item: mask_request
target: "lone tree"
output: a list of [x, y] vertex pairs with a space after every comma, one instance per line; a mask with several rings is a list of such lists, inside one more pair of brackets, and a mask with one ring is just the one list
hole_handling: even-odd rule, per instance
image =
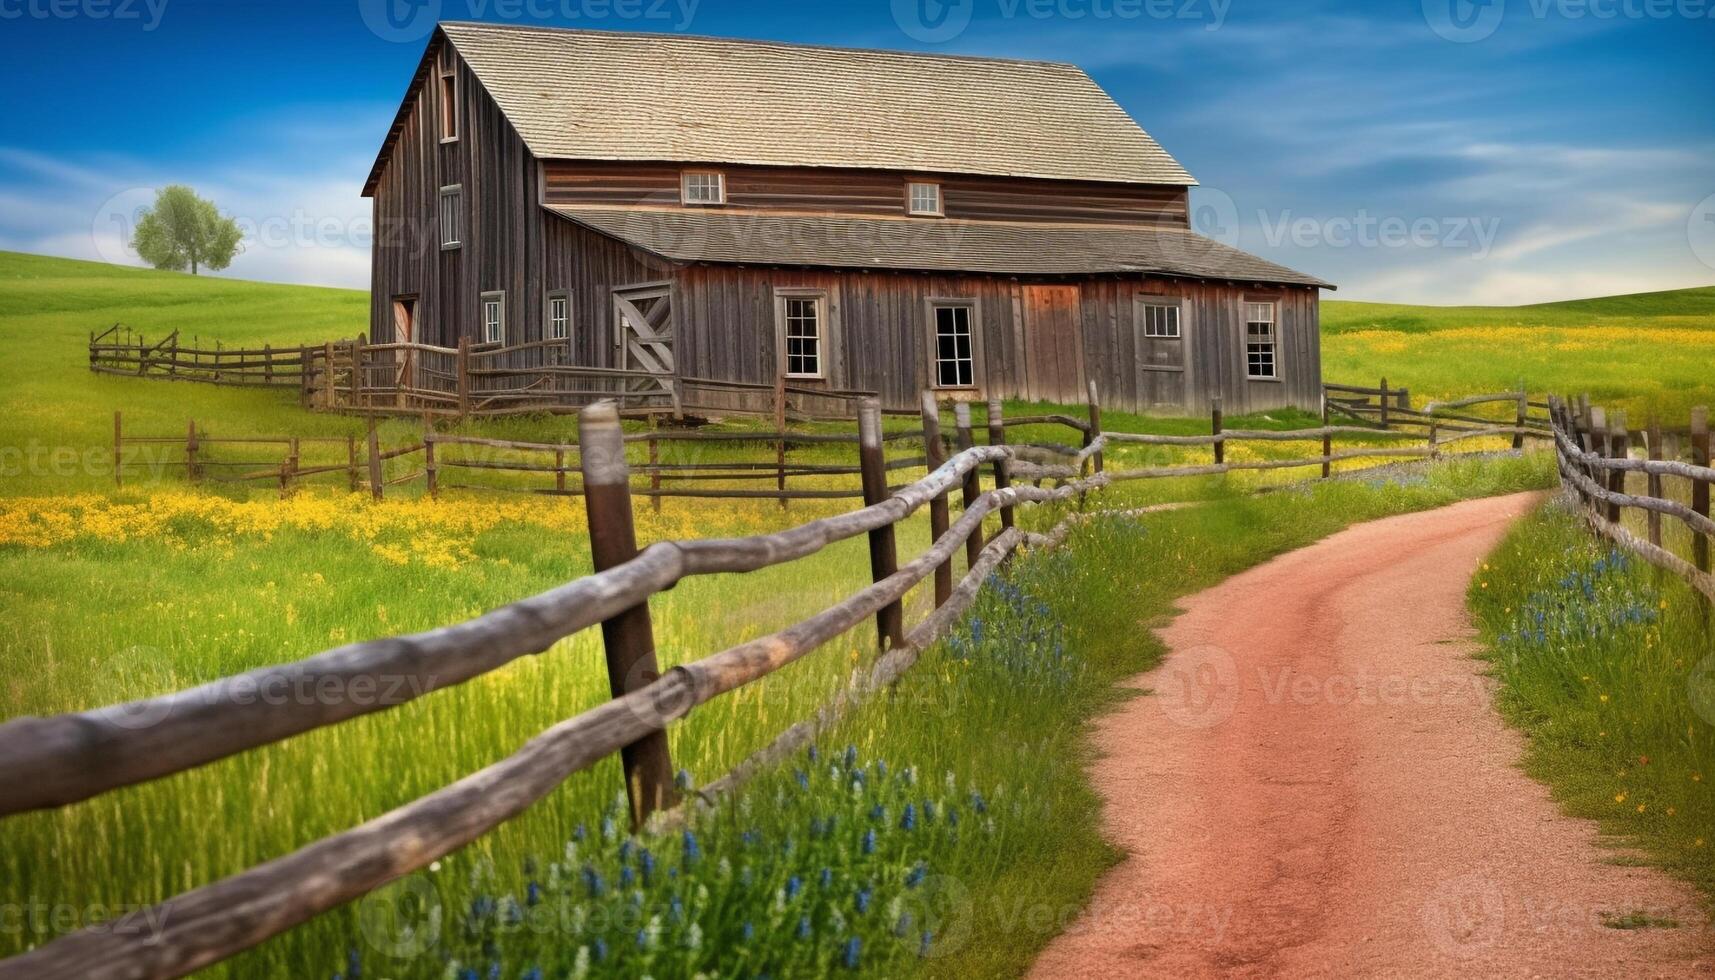
[[226, 268], [240, 249], [242, 234], [236, 222], [219, 214], [213, 202], [198, 197], [191, 188], [181, 185], [171, 185], [159, 191], [154, 206], [141, 215], [131, 243], [138, 255], [158, 269], [198, 273], [203, 266], [216, 271]]

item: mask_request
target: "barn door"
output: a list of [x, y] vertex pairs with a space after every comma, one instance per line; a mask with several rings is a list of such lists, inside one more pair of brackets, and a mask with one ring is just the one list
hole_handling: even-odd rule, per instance
[[1190, 342], [1185, 303], [1179, 296], [1139, 293], [1134, 304], [1134, 328], [1138, 362], [1142, 375], [1138, 380], [1142, 400], [1152, 409], [1188, 410], [1187, 346]]
[[615, 359], [616, 366], [631, 371], [647, 372], [655, 378], [621, 378], [620, 391], [623, 401], [661, 402], [663, 395], [677, 409], [677, 373], [674, 349], [673, 285], [662, 282], [616, 288], [613, 292], [617, 355]]
[[[401, 344], [415, 344], [415, 320], [416, 298], [401, 296], [393, 299], [394, 342]], [[397, 373], [395, 386], [400, 389], [400, 402], [404, 402], [404, 390], [414, 387], [414, 373], [415, 349], [406, 347], [396, 350]]]
[[1022, 306], [1024, 352], [1025, 396], [1032, 399], [1082, 405], [1086, 400], [1084, 353], [1082, 340], [1080, 291], [1078, 286], [1028, 285], [1023, 287]]

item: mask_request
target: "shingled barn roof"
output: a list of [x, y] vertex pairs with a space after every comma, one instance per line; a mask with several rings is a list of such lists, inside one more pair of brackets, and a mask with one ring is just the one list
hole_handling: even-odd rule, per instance
[[1133, 226], [950, 220], [922, 220], [593, 206], [547, 205], [547, 210], [670, 261], [979, 273], [1003, 275], [1081, 275], [1126, 273], [1332, 288], [1328, 283], [1259, 258], [1175, 225]]
[[[831, 167], [1176, 185], [1196, 184], [1186, 171], [1082, 70], [1069, 64], [828, 47], [716, 38], [450, 22], [439, 28], [478, 78], [535, 156], [545, 158]], [[391, 136], [376, 165], [377, 174], [390, 149]]]

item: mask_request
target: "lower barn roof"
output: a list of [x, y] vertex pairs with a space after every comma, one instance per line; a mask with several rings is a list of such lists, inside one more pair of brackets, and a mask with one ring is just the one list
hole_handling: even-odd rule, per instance
[[1081, 225], [935, 219], [898, 219], [816, 215], [782, 215], [689, 208], [673, 209], [547, 204], [547, 210], [613, 238], [671, 261], [1021, 275], [1087, 275], [1128, 273], [1334, 288], [1330, 283], [1265, 260], [1180, 227], [1137, 225]]

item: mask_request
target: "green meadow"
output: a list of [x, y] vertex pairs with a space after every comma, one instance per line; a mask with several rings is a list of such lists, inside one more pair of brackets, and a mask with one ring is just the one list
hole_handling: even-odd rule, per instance
[[[613, 811], [619, 769], [611, 760], [575, 777], [524, 816], [372, 899], [323, 916], [206, 975], [453, 977], [768, 975], [845, 971], [865, 976], [1018, 974], [1116, 857], [1100, 836], [1097, 801], [1082, 775], [1088, 721], [1117, 698], [1115, 681], [1149, 667], [1161, 653], [1150, 627], [1166, 621], [1177, 598], [1357, 521], [1553, 483], [1552, 461], [1538, 455], [1383, 471], [1259, 495], [1255, 489], [1295, 478], [1174, 479], [1116, 486], [1094, 499], [1105, 508], [1195, 499], [1197, 508], [1083, 523], [1061, 550], [1027, 555], [895, 689], [858, 709], [806, 752], [677, 833], [631, 838]], [[0, 366], [0, 448], [71, 447], [79, 464], [24, 466], [0, 475], [0, 718], [76, 710], [175, 689], [357, 640], [443, 625], [588, 573], [589, 559], [580, 505], [541, 497], [453, 493], [436, 502], [409, 488], [376, 505], [328, 483], [277, 501], [274, 488], [188, 487], [171, 473], [113, 490], [109, 452], [115, 408], [133, 433], [179, 434], [190, 417], [215, 434], [355, 435], [362, 420], [303, 411], [292, 394], [92, 375], [86, 368], [87, 335], [120, 321], [143, 333], [286, 345], [356, 334], [368, 320], [365, 293], [239, 282], [0, 253], [0, 332], [12, 343]], [[589, 631], [485, 677], [402, 707], [58, 811], [8, 818], [0, 845], [0, 898], [94, 911], [155, 902], [359, 823], [503, 757], [540, 731], [606, 696], [599, 637]], [[1431, 397], [1530, 382], [1533, 391], [1572, 390], [1678, 409], [1708, 396], [1690, 367], [1715, 337], [1715, 290], [1510, 311], [1442, 310], [1330, 302], [1325, 308], [1328, 379], [1367, 385], [1382, 376]], [[651, 602], [663, 663], [681, 663], [787, 626], [868, 583], [865, 542], [852, 539], [783, 569], [687, 581]], [[873, 631], [862, 627], [779, 674], [694, 712], [669, 737], [688, 786], [713, 779], [833, 695], [874, 657]], [[637, 513], [642, 540], [753, 534], [850, 508], [852, 502], [671, 501]], [[462, 431], [548, 441], [572, 438], [574, 421], [562, 418], [480, 423]], [[1107, 412], [1108, 429], [1197, 434], [1209, 423]], [[1111, 451], [1109, 468], [1205, 459], [1208, 450]], [[46, 940], [59, 927], [30, 920], [0, 932], [0, 956]], [[1295, 428], [1314, 421], [1300, 412], [1228, 420], [1236, 428]], [[901, 527], [902, 559], [929, 545], [921, 514]], [[1020, 511], [1026, 526], [1044, 529], [1073, 511], [1073, 504]], [[410, 441], [417, 422], [383, 422], [384, 442]], [[1509, 331], [1539, 332], [1552, 352], [1529, 353]], [[1071, 442], [1068, 430], [1047, 428], [1015, 437]], [[908, 600], [908, 621], [928, 609], [921, 587]]]

